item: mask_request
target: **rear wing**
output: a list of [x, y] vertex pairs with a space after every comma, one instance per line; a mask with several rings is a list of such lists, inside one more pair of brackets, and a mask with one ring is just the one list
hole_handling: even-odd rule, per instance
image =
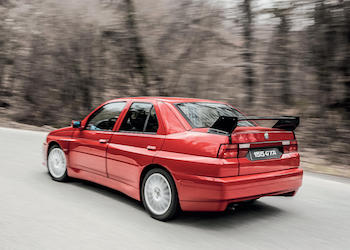
[[243, 119], [238, 119], [238, 121], [248, 120], [247, 121], [252, 120], [250, 121], [257, 120], [277, 120], [277, 123], [272, 127], [275, 128], [281, 129], [289, 131], [294, 131], [298, 126], [300, 122], [300, 118], [299, 117], [289, 116], [282, 116], [280, 117], [246, 117]]
[[225, 116], [220, 116], [212, 126], [210, 129], [211, 133], [212, 132], [226, 133], [230, 135], [234, 131], [237, 126], [239, 121], [244, 121], [265, 120], [277, 120], [276, 124], [272, 127], [275, 128], [281, 129], [289, 131], [294, 131], [298, 126], [300, 122], [300, 118], [298, 117], [291, 116], [271, 117], [249, 117], [241, 118]]

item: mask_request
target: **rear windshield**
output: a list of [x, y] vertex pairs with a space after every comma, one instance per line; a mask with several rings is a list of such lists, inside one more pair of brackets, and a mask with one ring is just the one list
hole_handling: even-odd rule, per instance
[[[184, 117], [188, 120], [192, 127], [197, 128], [210, 128], [220, 116], [225, 116], [241, 118], [245, 118], [243, 114], [242, 114], [231, 106], [225, 104], [215, 103], [207, 103], [200, 102], [196, 103], [179, 103], [174, 105], [180, 110]], [[255, 125], [248, 121], [239, 121], [237, 126], [244, 127], [251, 127]]]

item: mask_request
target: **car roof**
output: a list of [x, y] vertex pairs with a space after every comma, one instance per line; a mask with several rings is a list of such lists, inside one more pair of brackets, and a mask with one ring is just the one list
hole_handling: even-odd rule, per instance
[[120, 98], [108, 101], [110, 102], [124, 100], [146, 101], [150, 101], [152, 100], [165, 102], [170, 103], [175, 103], [194, 102], [205, 102], [218, 103], [222, 103], [222, 102], [204, 99], [193, 98], [175, 97], [131, 97], [127, 98]]

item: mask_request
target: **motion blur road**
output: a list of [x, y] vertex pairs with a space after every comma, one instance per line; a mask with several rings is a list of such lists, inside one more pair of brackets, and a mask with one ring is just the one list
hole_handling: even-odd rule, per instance
[[174, 221], [163, 223], [150, 218], [139, 203], [116, 191], [91, 183], [77, 180], [67, 183], [60, 183], [52, 181], [45, 168], [41, 165], [42, 159], [41, 149], [46, 133], [11, 129], [0, 128], [0, 249], [38, 250], [43, 249], [162, 249], [209, 249], [214, 250], [231, 249], [350, 249], [350, 181], [346, 179], [306, 173], [303, 186], [297, 196], [292, 198], [274, 197], [262, 198], [255, 205], [238, 207], [236, 210], [223, 213], [184, 213]]

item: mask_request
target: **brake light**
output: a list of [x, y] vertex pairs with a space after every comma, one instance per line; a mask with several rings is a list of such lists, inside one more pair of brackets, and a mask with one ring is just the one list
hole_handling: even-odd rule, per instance
[[296, 140], [291, 140], [289, 144], [290, 145], [285, 145], [286, 143], [283, 145], [284, 153], [286, 153], [297, 152], [298, 150], [298, 145]]
[[238, 158], [239, 156], [239, 158], [243, 158], [247, 156], [249, 149], [250, 148], [239, 148]]
[[222, 144], [220, 147], [218, 154], [218, 158], [226, 159], [229, 158], [236, 158], [238, 153], [238, 148], [237, 144]]

